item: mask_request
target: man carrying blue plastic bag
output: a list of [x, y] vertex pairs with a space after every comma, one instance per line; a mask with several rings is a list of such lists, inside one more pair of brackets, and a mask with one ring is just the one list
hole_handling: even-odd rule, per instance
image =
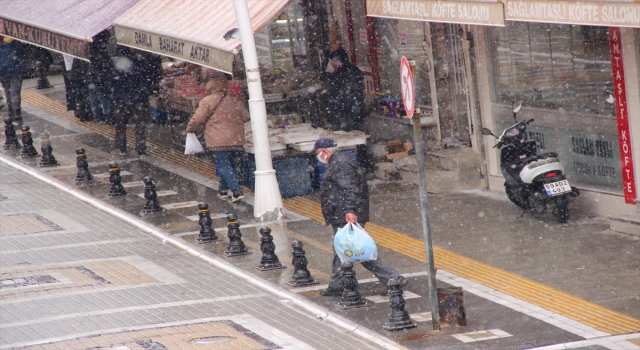
[[[368, 188], [363, 172], [359, 167], [355, 159], [349, 155], [338, 151], [336, 142], [330, 138], [321, 138], [316, 141], [313, 149], [308, 153], [315, 153], [319, 161], [324, 164], [328, 164], [324, 173], [320, 189], [321, 195], [321, 205], [323, 216], [327, 225], [331, 225], [335, 236], [336, 232], [348, 223], [357, 223], [363, 228], [369, 219], [369, 197]], [[393, 268], [379, 258], [374, 260], [362, 262], [363, 267], [373, 273], [385, 287], [384, 296], [386, 292], [386, 285], [389, 279], [397, 279], [403, 287], [409, 282]], [[341, 262], [334, 249], [334, 254], [332, 266], [332, 272], [327, 289], [321, 290], [320, 294], [324, 296], [338, 296], [342, 294], [342, 278], [340, 272]]]

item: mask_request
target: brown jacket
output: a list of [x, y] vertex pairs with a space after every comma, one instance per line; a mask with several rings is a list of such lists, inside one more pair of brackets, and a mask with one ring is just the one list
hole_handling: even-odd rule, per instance
[[204, 133], [207, 149], [215, 150], [241, 149], [245, 142], [244, 123], [250, 120], [249, 114], [244, 104], [238, 97], [228, 95], [228, 80], [222, 75], [213, 78], [206, 86], [206, 90], [209, 95], [201, 100], [195, 113], [187, 125], [186, 130], [187, 133], [193, 133], [200, 126], [204, 125], [205, 129]]

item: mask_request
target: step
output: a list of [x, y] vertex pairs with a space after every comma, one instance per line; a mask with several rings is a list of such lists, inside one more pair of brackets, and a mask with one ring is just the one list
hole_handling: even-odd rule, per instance
[[619, 232], [633, 235], [640, 236], [640, 214], [622, 214], [624, 215], [609, 216], [610, 228], [611, 231]]

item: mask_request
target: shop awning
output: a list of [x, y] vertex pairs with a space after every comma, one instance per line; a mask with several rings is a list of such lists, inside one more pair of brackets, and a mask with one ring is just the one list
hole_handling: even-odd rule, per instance
[[534, 0], [503, 0], [505, 7], [505, 19], [513, 21], [542, 22], [549, 23], [590, 25], [622, 27], [640, 27], [640, 0], [594, 1]]
[[88, 46], [94, 36], [112, 25], [114, 20], [140, 0], [0, 0], [0, 34], [62, 53], [88, 60]]
[[[232, 0], [141, 0], [140, 2], [115, 21], [116, 38], [119, 44], [172, 57], [197, 64], [214, 68], [231, 74], [234, 52], [241, 42], [236, 39], [225, 40], [222, 36], [230, 30], [238, 27]], [[280, 12], [289, 0], [247, 0], [254, 33], [258, 31]]]
[[452, 23], [472, 24], [494, 26], [504, 26], [504, 17], [503, 4], [494, 0], [479, 0], [455, 1], [451, 0], [447, 1], [427, 0], [367, 0], [367, 16], [398, 19]]

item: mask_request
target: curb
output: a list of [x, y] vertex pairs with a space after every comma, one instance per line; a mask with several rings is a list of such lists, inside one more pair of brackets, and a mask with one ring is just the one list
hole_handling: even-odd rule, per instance
[[151, 235], [160, 240], [164, 244], [168, 244], [208, 263], [250, 284], [278, 297], [285, 297], [289, 299], [297, 306], [323, 320], [331, 322], [335, 326], [369, 341], [386, 349], [409, 349], [403, 345], [395, 341], [314, 303], [309, 301], [285, 288], [262, 279], [245, 271], [226, 261], [192, 244], [173, 237], [156, 227], [129, 213], [101, 201], [48, 175], [43, 174], [28, 166], [9, 158], [4, 155], [0, 155], [0, 162], [29, 175], [74, 197]]

